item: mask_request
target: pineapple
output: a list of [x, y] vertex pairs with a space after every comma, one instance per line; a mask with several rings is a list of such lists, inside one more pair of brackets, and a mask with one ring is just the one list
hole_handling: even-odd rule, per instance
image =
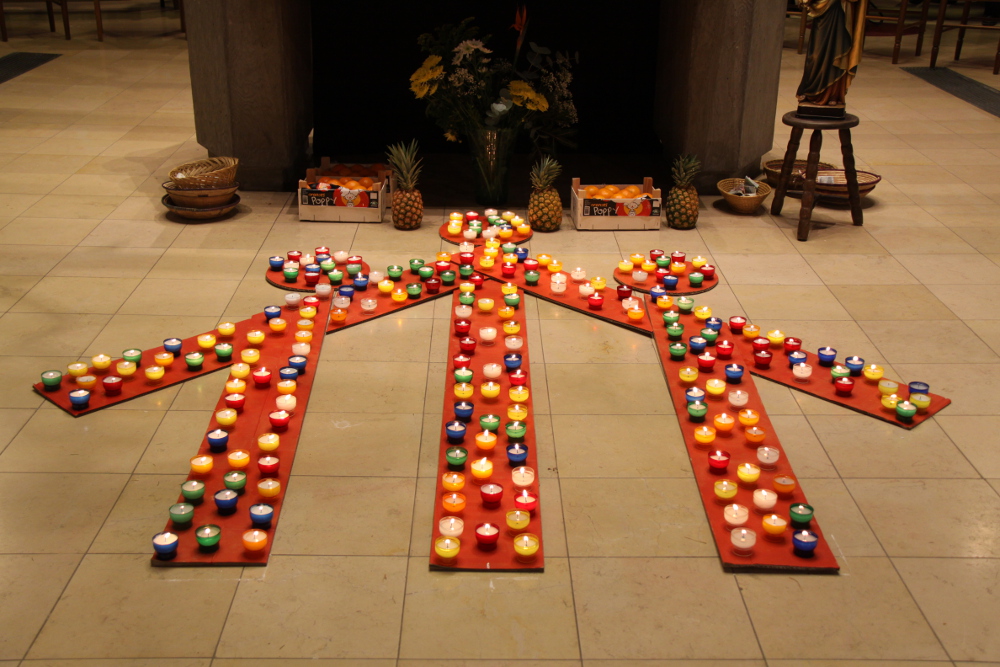
[[695, 156], [686, 155], [677, 157], [671, 171], [675, 186], [669, 190], [666, 205], [667, 224], [672, 228], [679, 229], [691, 229], [696, 226], [699, 213], [699, 200], [696, 188], [690, 184], [701, 168], [701, 163]]
[[396, 188], [392, 196], [392, 212], [393, 224], [397, 229], [406, 230], [418, 229], [421, 225], [423, 216], [423, 204], [421, 192], [416, 189], [418, 178], [422, 168], [422, 159], [417, 159], [418, 144], [415, 139], [408, 145], [402, 143], [389, 146], [387, 156], [396, 177]]
[[560, 196], [552, 185], [556, 177], [561, 173], [562, 167], [558, 162], [549, 156], [545, 156], [532, 167], [530, 178], [533, 190], [530, 196], [527, 212], [528, 223], [534, 231], [547, 232], [557, 231], [561, 227], [563, 211]]

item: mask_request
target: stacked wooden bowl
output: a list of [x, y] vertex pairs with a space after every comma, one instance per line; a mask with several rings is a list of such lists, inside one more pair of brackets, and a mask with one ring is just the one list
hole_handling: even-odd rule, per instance
[[228, 214], [240, 203], [240, 197], [236, 192], [239, 186], [235, 179], [239, 159], [226, 157], [219, 157], [200, 160], [178, 166], [170, 172], [170, 181], [162, 183], [166, 193], [161, 202], [173, 213], [189, 219], [212, 219]]

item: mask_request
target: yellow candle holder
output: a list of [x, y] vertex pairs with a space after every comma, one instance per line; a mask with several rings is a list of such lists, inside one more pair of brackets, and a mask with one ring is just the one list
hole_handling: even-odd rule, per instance
[[106, 370], [111, 367], [112, 359], [109, 355], [103, 354], [96, 354], [91, 359], [91, 366], [98, 370]]
[[459, 284], [459, 291], [463, 293], [471, 293], [475, 291], [476, 287], [474, 283], [470, 282], [463, 282]]
[[440, 536], [435, 539], [434, 547], [435, 552], [439, 557], [445, 560], [451, 560], [457, 557], [460, 552], [461, 543], [459, 539], [455, 537]]
[[493, 472], [493, 463], [487, 458], [484, 457], [472, 462], [470, 465], [470, 470], [473, 476], [477, 480], [484, 481], [489, 479]]
[[760, 476], [761, 470], [757, 465], [750, 463], [742, 463], [737, 468], [737, 475], [739, 480], [747, 484], [751, 484], [756, 483]]
[[891, 410], [895, 410], [898, 403], [901, 399], [895, 394], [890, 394], [881, 396], [881, 403], [884, 408]]
[[547, 266], [549, 273], [557, 273], [561, 271], [563, 266], [561, 261], [554, 259]]
[[530, 513], [523, 510], [511, 510], [506, 513], [506, 522], [508, 527], [514, 531], [521, 531], [528, 527], [530, 523]]
[[530, 393], [527, 387], [523, 386], [514, 386], [509, 389], [508, 393], [510, 400], [520, 403], [526, 402], [528, 400]]
[[748, 427], [756, 425], [760, 419], [760, 414], [756, 411], [750, 408], [739, 411], [738, 416], [741, 425]]
[[217, 341], [216, 336], [210, 333], [206, 333], [198, 336], [196, 340], [200, 348], [205, 349], [210, 349], [214, 347]]
[[751, 427], [746, 429], [744, 433], [746, 439], [749, 444], [759, 444], [765, 440], [766, 436], [766, 431], [756, 426]]
[[221, 426], [231, 426], [236, 423], [238, 416], [237, 410], [228, 408], [226, 409], [220, 410], [215, 413], [215, 421]]
[[642, 320], [645, 316], [645, 310], [638, 307], [628, 309], [627, 314], [628, 318], [633, 321], [637, 321]]
[[281, 484], [279, 480], [274, 478], [268, 478], [258, 481], [257, 486], [259, 496], [263, 498], [273, 498], [278, 496], [281, 491]]
[[511, 211], [505, 211], [501, 213], [501, 218], [509, 223], [517, 215]]
[[516, 294], [518, 291], [518, 287], [515, 283], [508, 282], [501, 285], [501, 290], [502, 294], [507, 295]]
[[483, 252], [483, 256], [494, 260], [498, 257], [500, 253], [499, 248], [493, 247], [484, 247]]
[[706, 381], [705, 391], [712, 396], [722, 396], [726, 391], [728, 386], [724, 380], [717, 378], [711, 378]]
[[463, 399], [467, 399], [472, 397], [474, 393], [474, 388], [472, 384], [468, 383], [458, 383], [453, 386], [454, 395], [458, 398]]
[[679, 370], [678, 374], [681, 381], [687, 383], [693, 383], [698, 379], [699, 375], [698, 369], [693, 367], [684, 367]]
[[299, 317], [305, 319], [312, 319], [316, 317], [317, 313], [316, 307], [310, 306], [305, 306], [300, 308], [298, 312]]
[[246, 382], [241, 379], [233, 378], [227, 381], [225, 385], [225, 390], [226, 394], [241, 394], [245, 393], [246, 387]]
[[724, 412], [717, 415], [713, 418], [713, 424], [716, 430], [722, 432], [731, 432], [734, 428], [736, 420], [731, 414]]
[[251, 372], [251, 369], [249, 365], [245, 363], [235, 363], [230, 368], [231, 377], [239, 379], [243, 379], [249, 376]]
[[786, 530], [788, 523], [785, 518], [777, 514], [767, 514], [762, 519], [762, 525], [764, 532], [768, 535], [776, 537], [782, 535]]
[[464, 474], [459, 472], [447, 472], [442, 475], [442, 486], [447, 491], [461, 491], [464, 487], [466, 482]]
[[708, 263], [705, 257], [699, 255], [691, 259], [691, 264], [695, 269], [699, 269]]
[[451, 261], [451, 253], [445, 251], [441, 251], [436, 254], [436, 261]]
[[908, 400], [920, 411], [926, 410], [930, 405], [932, 401], [931, 396], [924, 394], [911, 394]]
[[683, 275], [686, 270], [686, 264], [678, 262], [672, 262], [669, 266], [669, 270], [671, 274], [676, 275]]
[[645, 259], [645, 255], [638, 253], [633, 253], [629, 255], [629, 259], [633, 265], [637, 264], [641, 264]]
[[202, 455], [201, 455], [190, 458], [190, 468], [192, 473], [197, 474], [207, 474], [213, 469], [214, 463], [212, 456]]
[[733, 480], [724, 479], [722, 480], [717, 480], [714, 484], [714, 489], [716, 497], [720, 500], [727, 501], [735, 497], [740, 487]]
[[280, 436], [275, 433], [265, 433], [258, 438], [258, 446], [261, 451], [270, 452], [277, 450], [280, 444]]
[[503, 227], [498, 230], [497, 236], [502, 239], [510, 239], [513, 235], [514, 230], [511, 228]]
[[607, 282], [605, 278], [598, 276], [591, 279], [590, 282], [595, 291], [601, 291], [605, 289]]
[[157, 381], [161, 380], [164, 376], [165, 371], [162, 366], [151, 366], [146, 368], [144, 372], [147, 379], [151, 381]]
[[249, 344], [254, 345], [258, 345], [264, 342], [265, 338], [265, 334], [259, 330], [252, 330], [247, 332], [246, 337]]
[[502, 327], [505, 334], [509, 335], [513, 335], [518, 334], [521, 330], [521, 326], [518, 321], [510, 320], [503, 322]]
[[712, 309], [707, 306], [699, 306], [694, 309], [694, 314], [695, 318], [702, 321], [706, 320], [712, 316]]
[[618, 269], [623, 272], [629, 272], [633, 271], [634, 267], [633, 262], [626, 260], [621, 260], [618, 264]]
[[312, 331], [315, 325], [314, 320], [304, 319], [299, 319], [296, 323], [297, 330], [304, 331]]
[[273, 318], [268, 321], [268, 325], [272, 332], [278, 333], [283, 332], [287, 327], [287, 323], [285, 319], [279, 318]]
[[547, 254], [543, 253], [536, 256], [536, 260], [538, 261], [539, 266], [544, 267], [548, 265], [552, 260], [552, 256]]
[[491, 399], [498, 397], [502, 386], [497, 382], [491, 381], [481, 383], [480, 392], [483, 397]]
[[657, 297], [656, 302], [657, 307], [663, 310], [667, 310], [673, 306], [673, 299], [669, 295]]
[[244, 450], [233, 450], [227, 454], [227, 462], [232, 469], [239, 470], [246, 468], [250, 462], [250, 455], [248, 451]]
[[134, 362], [122, 360], [116, 363], [116, 370], [119, 375], [123, 377], [128, 377], [136, 373], [137, 367]]
[[217, 331], [220, 336], [226, 337], [234, 335], [236, 330], [236, 325], [231, 322], [222, 322], [217, 327]]
[[308, 343], [312, 342], [313, 338], [313, 332], [306, 330], [300, 330], [295, 333], [294, 338], [295, 342], [304, 343]]
[[165, 368], [169, 368], [172, 364], [174, 360], [174, 355], [170, 352], [160, 352], [154, 354], [154, 363]]
[[394, 288], [394, 282], [389, 279], [384, 279], [379, 281], [377, 285], [380, 293], [387, 294], [391, 293]]
[[885, 396], [895, 394], [899, 388], [899, 383], [888, 379], [883, 378], [878, 381], [878, 388], [881, 394]]
[[523, 235], [527, 235], [531, 230], [530, 225], [526, 224], [520, 224], [515, 227], [515, 229], [519, 234]]
[[254, 348], [248, 348], [241, 351], [241, 360], [248, 365], [253, 365], [259, 362], [260, 355], [260, 351]]
[[407, 301], [408, 295], [404, 288], [396, 288], [391, 291], [391, 297], [392, 301], [399, 303]]
[[884, 372], [884, 368], [876, 364], [871, 364], [864, 367], [862, 371], [865, 378], [870, 381], [876, 381], [882, 379]]
[[287, 379], [285, 380], [280, 380], [276, 385], [277, 393], [283, 395], [293, 394], [297, 388], [297, 382], [294, 380]]
[[479, 258], [479, 263], [480, 267], [484, 269], [488, 269], [492, 268], [495, 264], [494, 258], [487, 256], [483, 256]]
[[477, 302], [478, 307], [481, 312], [488, 313], [492, 311], [494, 307], [495, 303], [492, 298], [480, 298]]
[[785, 333], [777, 329], [776, 329], [767, 332], [766, 337], [769, 341], [772, 346], [778, 346], [783, 344], [785, 339]]
[[505, 263], [517, 264], [518, 260], [516, 253], [506, 253], [502, 255], [502, 261]]
[[514, 403], [508, 407], [507, 412], [508, 418], [515, 421], [524, 421], [527, 417], [529, 412], [527, 407], [521, 403]]
[[716, 429], [706, 425], [702, 425], [694, 429], [694, 437], [696, 441], [701, 444], [711, 444], [716, 438]]
[[[484, 248], [488, 249], [493, 248], [495, 249], [500, 247], [502, 245], [498, 240], [494, 239], [487, 239], [484, 244]], [[446, 259], [441, 261], [447, 261]]]
[[644, 260], [639, 266], [644, 271], [648, 273], [652, 273], [656, 270], [657, 266], [655, 263], [648, 260]]
[[751, 340], [757, 337], [760, 331], [760, 326], [754, 324], [748, 323], [744, 325], [742, 332], [745, 339]]

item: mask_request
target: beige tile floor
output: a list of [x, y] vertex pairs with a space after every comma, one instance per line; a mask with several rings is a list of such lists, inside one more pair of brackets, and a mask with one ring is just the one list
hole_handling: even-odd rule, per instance
[[[425, 228], [410, 234], [372, 225], [299, 223], [289, 193], [246, 193], [238, 214], [224, 222], [189, 227], [165, 219], [157, 189], [170, 166], [205, 154], [195, 141], [186, 49], [174, 16], [146, 3], [142, 12], [109, 14], [107, 42], [98, 45], [88, 13], [74, 13], [74, 41], [52, 38], [39, 14], [10, 13], [11, 41], [0, 50], [59, 51], [65, 56], [0, 86], [0, 537], [0, 665], [236, 666], [253, 665], [484, 666], [894, 665], [1000, 664], [1000, 495], [1000, 324], [1000, 243], [998, 236], [1000, 121], [888, 64], [889, 39], [873, 40], [849, 100], [862, 121], [854, 136], [859, 162], [886, 176], [867, 204], [865, 227], [852, 227], [845, 211], [818, 208], [810, 242], [794, 241], [796, 201], [780, 216], [734, 217], [706, 196], [698, 230], [579, 235], [569, 227], [532, 245], [593, 270], [609, 270], [622, 254], [657, 247], [709, 253], [721, 269], [722, 285], [703, 299], [723, 314], [745, 312], [760, 321], [884, 364], [900, 379], [925, 379], [956, 403], [911, 433], [761, 381], [765, 404], [843, 567], [840, 576], [734, 575], [721, 572], [650, 340], [540, 302], [526, 303], [546, 512], [547, 571], [532, 575], [428, 572], [427, 553], [448, 308], [441, 302], [340, 334], [326, 346], [273, 556], [266, 569], [151, 569], [147, 539], [165, 523], [165, 510], [220, 390], [221, 377], [204, 378], [76, 421], [45, 404], [27, 389], [39, 371], [88, 355], [205, 331], [223, 317], [244, 317], [281, 298], [260, 276], [266, 255], [322, 243], [360, 253], [376, 266], [436, 252], [441, 210], [429, 211]], [[972, 34], [960, 71], [991, 85], [992, 44]], [[777, 114], [791, 109], [802, 58], [785, 49]], [[781, 156], [788, 132], [778, 122], [772, 157]], [[362, 493], [372, 502], [359, 513], [352, 499]], [[346, 531], [365, 536], [354, 542], [333, 537]], [[901, 64], [926, 64], [906, 50]], [[823, 158], [840, 162], [828, 139]]]

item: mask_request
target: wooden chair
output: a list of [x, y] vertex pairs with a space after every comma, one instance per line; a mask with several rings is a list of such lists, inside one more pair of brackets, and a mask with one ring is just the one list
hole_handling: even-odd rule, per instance
[[[94, 0], [94, 8], [97, 27], [98, 41], [103, 41], [104, 33], [101, 6], [101, 0]], [[181, 32], [186, 33], [186, 24], [183, 4], [183, 0], [173, 0], [173, 4], [174, 8], [179, 10], [180, 14]], [[160, 0], [160, 4], [161, 8], [165, 8], [165, 0]], [[64, 2], [67, 0], [61, 0]]]
[[[940, 44], [941, 36], [947, 30], [959, 29], [954, 58], [957, 62], [960, 58], [965, 35], [967, 29], [993, 31], [1000, 31], [1000, 25], [989, 26], [985, 25], [969, 25], [968, 21], [972, 0], [965, 0], [962, 12], [961, 18], [958, 22], [945, 20], [946, 16], [947, 0], [941, 0], [935, 25], [930, 63], [931, 68], [936, 67]], [[994, 61], [993, 74], [1000, 74], [1000, 43], [999, 41]], [[986, 0], [989, 2], [997, 0]]]
[[797, 16], [800, 18], [799, 27], [799, 33], [797, 51], [798, 54], [803, 54], [804, 50], [808, 16], [806, 11], [790, 11], [786, 11], [786, 17], [793, 16]]
[[[70, 40], [71, 36], [69, 21], [69, 17], [67, 4], [68, 0], [46, 0], [46, 6], [49, 22], [51, 32], [55, 32], [55, 20], [53, 6], [53, 2], [60, 5], [64, 29], [65, 39]], [[8, 36], [4, 13], [3, 0], [0, 0], [0, 41], [4, 42], [8, 42]]]
[[916, 34], [917, 38], [915, 52], [915, 56], [921, 56], [925, 29], [927, 24], [930, 0], [925, 0], [919, 14], [919, 17], [911, 21], [907, 21], [908, 0], [901, 0], [900, 6], [896, 15], [886, 14], [872, 14], [870, 9], [866, 17], [867, 23], [865, 32], [866, 36], [894, 36], [894, 44], [891, 63], [897, 64], [898, 62], [902, 39], [905, 35]]

